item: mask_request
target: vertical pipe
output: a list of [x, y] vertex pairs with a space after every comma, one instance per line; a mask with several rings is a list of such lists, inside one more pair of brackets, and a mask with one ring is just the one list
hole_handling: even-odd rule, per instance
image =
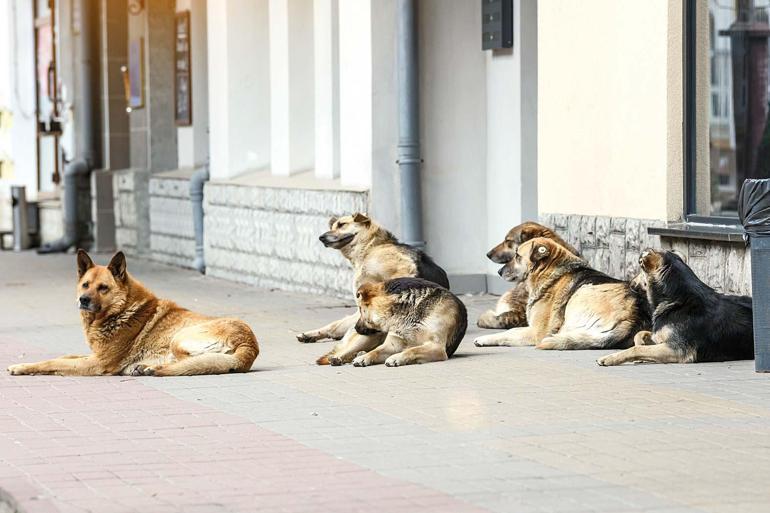
[[398, 65], [399, 121], [398, 162], [400, 171], [401, 185], [401, 212], [402, 238], [406, 244], [422, 248], [425, 244], [423, 239], [420, 167], [421, 163], [419, 136], [419, 91], [418, 68], [418, 48], [416, 14], [416, 2], [412, 0], [398, 0], [398, 42], [397, 53]]
[[209, 166], [207, 162], [206, 166], [195, 171], [190, 180], [190, 196], [192, 204], [193, 217], [195, 240], [195, 258], [193, 267], [201, 273], [205, 273], [204, 236], [204, 222], [203, 199], [205, 182], [209, 180]]

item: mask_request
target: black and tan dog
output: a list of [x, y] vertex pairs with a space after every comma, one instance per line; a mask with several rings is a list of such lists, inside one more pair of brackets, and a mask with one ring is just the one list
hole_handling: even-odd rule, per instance
[[96, 266], [85, 251], [79, 250], [77, 256], [78, 279], [76, 295], [85, 336], [92, 353], [86, 356], [69, 355], [46, 361], [13, 365], [7, 369], [12, 375], [33, 374], [49, 374], [83, 376], [110, 375], [145, 375], [164, 376], [214, 374], [248, 371], [259, 352], [257, 341], [249, 326], [237, 319], [209, 317], [191, 312], [170, 301], [159, 299], [127, 272], [125, 256], [119, 251], [106, 266]]
[[597, 363], [603, 366], [619, 365], [628, 362], [685, 363], [754, 359], [752, 301], [750, 297], [720, 294], [702, 282], [677, 253], [666, 251], [645, 250], [640, 257], [641, 272], [637, 279], [646, 292], [652, 311], [652, 331], [641, 331], [635, 335], [634, 347], [600, 358]]
[[527, 327], [514, 328], [502, 333], [479, 337], [475, 341], [476, 346], [522, 346], [535, 345], [539, 348], [560, 350], [622, 348], [631, 347], [633, 335], [650, 324], [643, 295], [631, 289], [628, 283], [610, 277], [592, 268], [584, 261], [551, 239], [536, 238], [519, 245], [513, 259], [499, 271], [507, 281], [526, 282], [529, 293], [527, 308]]
[[[488, 310], [479, 317], [477, 324], [480, 328], [499, 329], [508, 329], [527, 325], [526, 314], [526, 307], [529, 293], [524, 282], [520, 282], [500, 297], [494, 310]], [[486, 256], [495, 263], [506, 264], [513, 258], [519, 245], [536, 237], [545, 237], [555, 241], [574, 255], [579, 255], [578, 251], [570, 245], [549, 228], [534, 222], [526, 222], [512, 228], [506, 235], [504, 240], [489, 251]]]
[[360, 315], [354, 329], [361, 335], [371, 335], [377, 333], [387, 333], [385, 340], [374, 349], [359, 355], [353, 361], [354, 366], [366, 366], [384, 363], [388, 367], [442, 361], [453, 355], [464, 336], [467, 326], [467, 312], [463, 302], [448, 290], [433, 283], [419, 278], [398, 278], [382, 283], [366, 283], [359, 288], [356, 297]]
[[[354, 271], [354, 293], [363, 283], [374, 282], [381, 282], [400, 277], [416, 277], [425, 279], [448, 289], [449, 283], [445, 271], [423, 252], [400, 242], [388, 231], [363, 214], [357, 212], [353, 215], [330, 219], [329, 230], [318, 238], [327, 247], [339, 250], [349, 261]], [[299, 334], [297, 337], [300, 342], [314, 342], [325, 339], [342, 340], [328, 353], [320, 357], [316, 362], [320, 365], [350, 363], [357, 353], [370, 350], [382, 343], [385, 335], [377, 334], [363, 337], [353, 329], [359, 316], [357, 312], [351, 315], [315, 330]]]

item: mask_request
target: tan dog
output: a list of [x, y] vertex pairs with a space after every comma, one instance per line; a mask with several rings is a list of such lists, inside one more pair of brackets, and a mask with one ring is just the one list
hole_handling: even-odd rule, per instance
[[[354, 292], [363, 284], [370, 282], [382, 282], [399, 277], [421, 277], [449, 289], [447, 274], [430, 257], [420, 250], [399, 242], [393, 235], [364, 214], [356, 213], [352, 215], [329, 219], [329, 230], [318, 238], [327, 247], [339, 250], [350, 263], [354, 271]], [[357, 312], [353, 314], [315, 330], [299, 334], [297, 337], [300, 342], [314, 342], [325, 339], [342, 340], [329, 352], [317, 359], [318, 365], [350, 363], [357, 353], [373, 349], [382, 343], [385, 335], [379, 334], [365, 336], [358, 334], [354, 328], [359, 316]]]
[[[507, 329], [527, 325], [526, 314], [526, 306], [529, 294], [525, 282], [520, 282], [500, 297], [494, 310], [488, 310], [479, 317], [477, 324], [480, 328], [499, 329]], [[535, 222], [526, 222], [512, 228], [507, 234], [504, 240], [489, 251], [486, 256], [495, 263], [506, 264], [513, 258], [519, 245], [536, 237], [543, 237], [552, 239], [574, 255], [580, 254], [552, 230]]]
[[610, 277], [589, 267], [587, 263], [551, 239], [535, 238], [520, 245], [513, 259], [499, 271], [507, 281], [525, 282], [529, 293], [527, 308], [528, 327], [517, 327], [502, 333], [479, 337], [475, 341], [476, 346], [522, 346], [535, 345], [541, 349], [583, 349], [626, 348], [633, 344], [633, 334], [649, 326], [649, 318], [643, 295], [631, 289], [628, 283]]
[[361, 286], [356, 295], [360, 313], [355, 329], [360, 335], [371, 335], [377, 333], [388, 334], [381, 345], [366, 353], [358, 355], [353, 361], [353, 366], [366, 366], [383, 363], [390, 367], [425, 363], [445, 360], [452, 356], [462, 340], [467, 327], [467, 311], [462, 301], [446, 289], [428, 281], [417, 278], [399, 278], [383, 283], [368, 283]]
[[248, 371], [259, 352], [256, 338], [248, 325], [237, 319], [213, 318], [190, 312], [169, 301], [157, 298], [126, 271], [126, 261], [123, 252], [118, 252], [106, 267], [95, 265], [86, 252], [79, 249], [77, 256], [78, 279], [77, 300], [86, 339], [92, 351], [92, 355], [82, 356], [71, 355], [36, 363], [14, 365], [8, 368], [12, 375], [33, 374], [48, 374], [82, 376], [111, 375], [147, 375], [162, 376], [216, 374]]

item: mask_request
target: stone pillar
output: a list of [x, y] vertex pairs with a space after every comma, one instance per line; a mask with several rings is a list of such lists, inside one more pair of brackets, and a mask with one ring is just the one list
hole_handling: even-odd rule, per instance
[[212, 57], [208, 62], [208, 94], [210, 169], [212, 180], [225, 179], [247, 171], [268, 167], [270, 160], [270, 98], [268, 0], [209, 0], [207, 4], [208, 55]]
[[297, 171], [311, 169], [314, 163], [314, 121], [313, 6], [311, 0], [269, 0], [270, 39], [271, 129], [271, 170], [274, 175], [289, 175]]
[[314, 53], [315, 77], [315, 176], [330, 179], [339, 176], [340, 129], [339, 110], [339, 47], [338, 0], [314, 0]]
[[129, 43], [143, 39], [143, 91], [144, 101], [142, 107], [134, 108], [130, 114], [130, 169], [116, 171], [114, 183], [116, 236], [117, 245], [131, 254], [148, 254], [150, 249], [149, 178], [151, 174], [177, 168], [177, 132], [174, 120], [174, 64], [175, 0], [154, 0], [146, 3], [138, 14], [128, 16], [128, 37]]

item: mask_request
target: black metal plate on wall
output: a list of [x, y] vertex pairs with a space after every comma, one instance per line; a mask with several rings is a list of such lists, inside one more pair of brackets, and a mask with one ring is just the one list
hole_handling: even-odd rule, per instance
[[513, 9], [512, 0], [482, 0], [482, 49], [487, 50], [503, 48], [511, 48], [513, 45]]

